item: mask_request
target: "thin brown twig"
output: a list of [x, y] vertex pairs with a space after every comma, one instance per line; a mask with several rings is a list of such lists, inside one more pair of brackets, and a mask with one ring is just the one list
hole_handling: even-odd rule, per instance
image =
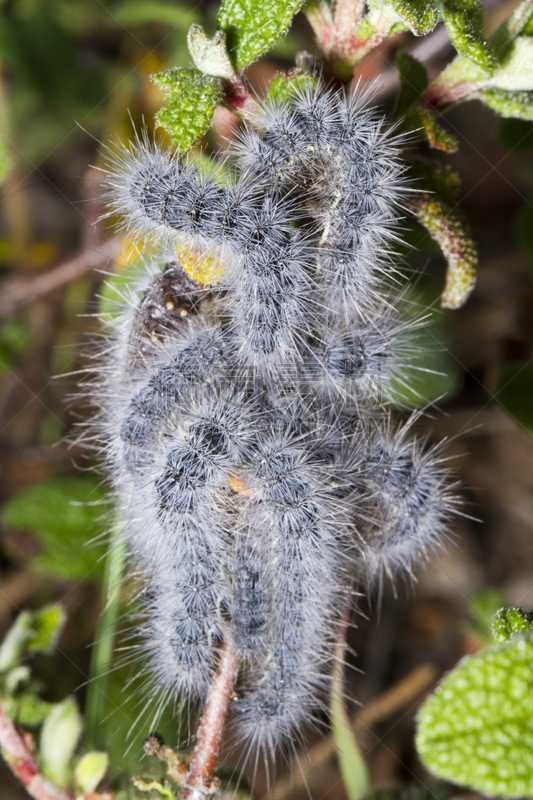
[[225, 641], [222, 647], [218, 671], [209, 689], [203, 715], [197, 735], [197, 742], [188, 774], [184, 785], [183, 800], [202, 800], [207, 795], [212, 793], [215, 773], [223, 730], [239, 664], [238, 654], [234, 646], [230, 641]]
[[116, 254], [122, 240], [122, 236], [116, 236], [104, 242], [96, 250], [95, 246], [85, 248], [79, 254], [44, 273], [36, 276], [10, 279], [5, 281], [0, 287], [0, 320], [8, 317], [35, 300], [76, 279], [82, 277], [86, 274], [106, 266]]

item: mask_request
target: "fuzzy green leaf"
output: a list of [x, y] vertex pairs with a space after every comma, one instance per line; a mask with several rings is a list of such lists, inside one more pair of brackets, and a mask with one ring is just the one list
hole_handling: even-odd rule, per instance
[[440, 777], [471, 788], [489, 796], [501, 796], [506, 798], [531, 797], [533, 793], [533, 636], [514, 636], [508, 643], [496, 648], [491, 648], [475, 656], [465, 658], [444, 680], [423, 706], [418, 717], [417, 748], [427, 768]]
[[168, 102], [156, 115], [157, 124], [167, 130], [180, 156], [186, 154], [194, 143], [203, 135], [208, 128], [220, 99], [221, 88], [220, 79], [201, 73], [198, 69], [175, 68], [165, 72], [152, 75], [151, 79], [164, 91], [168, 98]]
[[498, 61], [504, 56], [510, 44], [521, 34], [529, 36], [533, 35], [533, 0], [524, 0], [518, 8], [504, 22], [493, 35], [490, 40], [492, 49]]
[[504, 643], [516, 635], [533, 632], [533, 612], [527, 612], [520, 608], [516, 607], [502, 608], [492, 617], [492, 630], [494, 637], [498, 643]]
[[415, 36], [421, 36], [430, 32], [436, 25], [439, 20], [439, 10], [436, 0], [392, 0], [392, 6], [397, 14], [409, 27]]
[[533, 91], [533, 38], [526, 36], [518, 36], [508, 50], [502, 62], [491, 78], [480, 83], [482, 87], [501, 89], [509, 91]]
[[106, 548], [100, 538], [106, 533], [107, 523], [106, 517], [109, 510], [104, 489], [95, 478], [87, 476], [73, 477], [58, 477], [30, 487], [22, 491], [5, 504], [0, 517], [2, 524], [13, 529], [30, 531], [37, 537], [43, 552], [31, 559], [32, 568], [66, 579], [84, 579], [95, 580], [101, 576], [102, 568], [101, 560]]
[[518, 36], [506, 51], [501, 64], [490, 78], [479, 81], [480, 95], [486, 104], [502, 116], [533, 120], [533, 38], [526, 36]]
[[54, 649], [65, 622], [66, 616], [63, 608], [57, 604], [51, 604], [36, 612], [24, 611], [19, 615], [5, 637], [0, 648], [0, 673], [5, 673], [14, 668], [25, 654], [36, 653], [49, 653]]
[[401, 87], [395, 115], [397, 117], [403, 116], [418, 99], [428, 86], [428, 78], [426, 70], [423, 64], [403, 50], [399, 50], [396, 56], [396, 61], [400, 77]]
[[456, 207], [455, 194], [458, 184], [457, 176], [448, 168], [439, 165], [420, 162], [412, 168], [419, 181], [418, 186], [421, 191], [415, 195], [411, 203], [414, 213], [440, 247], [448, 263], [445, 288], [441, 301], [442, 307], [454, 309], [462, 306], [474, 288], [478, 256], [476, 247], [470, 235], [467, 224]]
[[53, 706], [45, 721], [41, 732], [40, 743], [40, 759], [45, 776], [61, 787], [67, 788], [72, 776], [72, 759], [82, 731], [82, 720], [75, 699], [71, 697]]
[[224, 0], [219, 14], [218, 23], [219, 28], [226, 33], [228, 50], [235, 66], [239, 69], [251, 63], [268, 50], [288, 32], [293, 18], [303, 4], [303, 0], [263, 0], [259, 3], [254, 0]]
[[429, 144], [433, 148], [445, 152], [452, 153], [457, 151], [459, 147], [459, 142], [456, 136], [446, 129], [438, 122], [437, 115], [427, 107], [419, 107], [417, 116], [421, 123]]
[[502, 117], [512, 117], [527, 120], [533, 120], [533, 91], [507, 91], [500, 89], [490, 89], [481, 92], [481, 96], [486, 105], [498, 113]]
[[522, 33], [530, 36], [533, 35], [533, 0], [525, 0], [520, 5], [513, 13], [510, 17], [507, 23], [507, 28], [508, 36], [517, 36]]
[[473, 61], [484, 70], [491, 73], [494, 65], [494, 59], [488, 43], [484, 37], [483, 26], [483, 8], [480, 0], [438, 0], [450, 38], [457, 51]]
[[201, 25], [193, 24], [190, 29], [188, 35], [188, 45], [191, 56], [197, 68], [204, 74], [222, 78], [231, 79], [235, 77], [235, 73], [226, 49], [225, 34], [223, 31], [217, 31], [213, 39], [209, 40], [206, 35]]

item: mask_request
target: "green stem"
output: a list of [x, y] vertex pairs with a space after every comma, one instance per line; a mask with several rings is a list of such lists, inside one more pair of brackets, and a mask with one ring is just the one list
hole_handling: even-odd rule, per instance
[[85, 709], [86, 730], [84, 744], [85, 750], [94, 750], [102, 746], [100, 725], [106, 712], [110, 674], [109, 670], [111, 665], [114, 649], [114, 644], [120, 601], [120, 590], [126, 551], [126, 543], [115, 535], [111, 541], [110, 548], [106, 556], [102, 591], [105, 607], [98, 624], [91, 656], [89, 684]]
[[341, 774], [348, 800], [361, 800], [371, 789], [369, 774], [344, 703], [344, 662], [348, 617], [348, 606], [344, 612], [341, 622], [339, 639], [336, 649], [330, 708], [332, 735], [335, 745]]

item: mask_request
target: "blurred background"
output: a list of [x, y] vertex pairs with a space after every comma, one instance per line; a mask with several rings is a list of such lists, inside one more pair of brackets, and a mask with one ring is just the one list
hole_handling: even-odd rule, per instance
[[[149, 74], [189, 63], [185, 34], [194, 21], [214, 33], [219, 3], [70, 0], [2, 0], [0, 8], [0, 246], [0, 639], [20, 612], [57, 600], [66, 608], [67, 620], [55, 654], [30, 659], [44, 701], [53, 702], [74, 694], [82, 710], [86, 701], [92, 646], [104, 601], [101, 592], [109, 500], [94, 457], [76, 440], [75, 425], [92, 413], [85, 400], [76, 397], [77, 372], [87, 366], [87, 345], [99, 328], [98, 309], [106, 275], [127, 272], [130, 247], [101, 216], [98, 173], [110, 142], [125, 141], [144, 122], [152, 132], [152, 118], [164, 100]], [[346, 679], [359, 741], [375, 787], [399, 788], [412, 784], [423, 792], [429, 781], [413, 750], [415, 708], [437, 679], [462, 657], [490, 642], [490, 615], [502, 605], [533, 606], [533, 122], [500, 119], [480, 103], [467, 103], [449, 112], [444, 123], [461, 139], [458, 154], [440, 157], [461, 175], [460, 207], [480, 248], [477, 289], [459, 311], [440, 311], [438, 298], [444, 284], [445, 264], [438, 248], [415, 222], [406, 220], [403, 259], [419, 302], [432, 308], [426, 365], [442, 374], [429, 379], [422, 393], [429, 400], [441, 399], [422, 424], [433, 440], [450, 437], [449, 452], [462, 487], [464, 517], [455, 517], [450, 545], [419, 574], [416, 585], [385, 586], [382, 599], [362, 597], [349, 642], [354, 652]], [[137, 717], [147, 699], [123, 687], [135, 668], [121, 667], [110, 675], [100, 725], [89, 735], [111, 753], [111, 782], [138, 772], [149, 722]], [[377, 81], [379, 102], [390, 112], [399, 86], [393, 59], [397, 46], [408, 48], [434, 75], [454, 54], [442, 29], [420, 42], [406, 33], [368, 55], [357, 69], [357, 75]], [[290, 783], [281, 762], [275, 798], [345, 798], [345, 793], [333, 752], [310, 734], [309, 754]], [[296, 51], [315, 52], [311, 29], [300, 13], [286, 39], [248, 71], [253, 88], [260, 94], [277, 71], [293, 67]], [[231, 113], [220, 108], [202, 147], [208, 152], [218, 149], [238, 123]], [[2, 763], [0, 767], [0, 799], [13, 800], [27, 796]], [[486, 4], [488, 23], [492, 31], [518, 4], [504, 1]], [[174, 745], [180, 724], [169, 715], [159, 726], [170, 744]], [[260, 778], [255, 794], [266, 791]], [[227, 747], [226, 760], [237, 761]]]

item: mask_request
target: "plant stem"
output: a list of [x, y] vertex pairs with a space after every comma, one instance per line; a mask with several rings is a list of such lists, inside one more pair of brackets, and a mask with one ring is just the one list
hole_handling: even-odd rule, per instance
[[210, 686], [202, 719], [198, 730], [196, 746], [187, 778], [184, 787], [183, 800], [203, 800], [213, 789], [213, 782], [219, 751], [221, 739], [230, 700], [239, 665], [238, 653], [231, 642], [225, 641], [222, 647], [218, 672]]
[[260, 110], [257, 101], [254, 97], [249, 84], [243, 71], [241, 70], [231, 79], [223, 79], [224, 93], [224, 103], [228, 109], [244, 119], [252, 123], [257, 120]]
[[336, 649], [330, 708], [331, 716], [332, 737], [336, 747], [340, 770], [348, 800], [361, 800], [370, 790], [370, 781], [367, 767], [362, 754], [345, 707], [344, 698], [344, 663], [349, 614], [349, 606], [347, 603], [340, 621], [338, 643]]
[[73, 800], [72, 796], [46, 779], [42, 774], [32, 751], [33, 741], [29, 734], [20, 734], [17, 730], [0, 703], [0, 751], [7, 764], [13, 773], [22, 783], [30, 796], [37, 800]]
[[86, 750], [98, 749], [102, 744], [99, 726], [105, 714], [106, 703], [108, 698], [109, 670], [113, 655], [114, 643], [119, 606], [119, 591], [122, 577], [126, 551], [126, 543], [115, 535], [106, 556], [102, 594], [106, 604], [97, 627], [91, 658], [89, 683], [85, 708], [86, 730], [84, 745]]

